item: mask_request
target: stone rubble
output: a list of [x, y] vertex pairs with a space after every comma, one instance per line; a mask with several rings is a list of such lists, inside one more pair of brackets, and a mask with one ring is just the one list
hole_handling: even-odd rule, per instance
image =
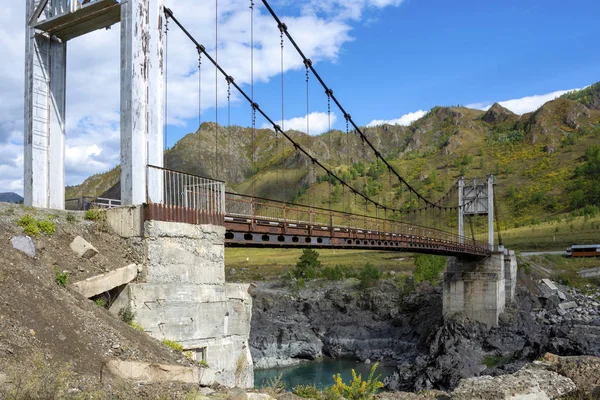
[[18, 236], [12, 237], [11, 242], [13, 248], [17, 250], [22, 252], [28, 256], [34, 258], [36, 255], [36, 248], [32, 238], [26, 235], [22, 235]]
[[71, 249], [81, 258], [90, 259], [99, 253], [95, 247], [80, 236], [76, 236], [70, 245]]

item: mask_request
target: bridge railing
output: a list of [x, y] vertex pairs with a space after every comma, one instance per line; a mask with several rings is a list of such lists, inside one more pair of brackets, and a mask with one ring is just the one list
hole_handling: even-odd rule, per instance
[[152, 182], [153, 187], [161, 193], [147, 196], [147, 214], [146, 219], [154, 219], [173, 222], [181, 222], [199, 224], [217, 224], [222, 225], [225, 212], [225, 182], [172, 170], [156, 166], [148, 165], [147, 170], [148, 182]]
[[329, 231], [332, 236], [338, 232], [350, 231], [361, 234], [380, 235], [392, 235], [417, 238], [460, 245], [461, 247], [487, 251], [488, 247], [487, 243], [466, 238], [462, 238], [456, 234], [433, 228], [375, 217], [325, 209], [317, 207], [295, 204], [227, 192], [226, 197], [227, 216], [251, 225], [260, 224], [276, 224], [281, 223], [287, 226], [302, 227], [310, 227], [322, 231]]

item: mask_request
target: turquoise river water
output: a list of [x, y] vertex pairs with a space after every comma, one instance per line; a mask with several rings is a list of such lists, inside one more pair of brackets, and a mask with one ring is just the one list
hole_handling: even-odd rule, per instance
[[[275, 378], [280, 374], [282, 375], [282, 381], [286, 384], [286, 388], [289, 390], [298, 385], [316, 385], [320, 390], [333, 384], [333, 375], [340, 373], [345, 383], [349, 382], [352, 376], [351, 370], [354, 368], [357, 374], [362, 374], [363, 379], [367, 379], [373, 364], [368, 364], [346, 359], [335, 359], [325, 358], [321, 360], [303, 363], [295, 366], [256, 370], [254, 371], [255, 381], [255, 387], [259, 388], [268, 385], [269, 380]], [[394, 372], [395, 367], [378, 366], [377, 370], [375, 375], [381, 375], [381, 381], [385, 377], [390, 375]]]

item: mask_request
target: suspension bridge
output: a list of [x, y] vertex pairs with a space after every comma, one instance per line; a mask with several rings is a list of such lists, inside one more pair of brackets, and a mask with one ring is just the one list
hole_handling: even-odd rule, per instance
[[[249, 0], [250, 84], [239, 84], [218, 58], [218, 15], [215, 16], [215, 45], [211, 53], [178, 18], [177, 11], [164, 7], [162, 0], [91, 0], [28, 0], [25, 119], [25, 204], [39, 207], [64, 208], [64, 133], [65, 103], [66, 41], [121, 21], [121, 205], [143, 205], [143, 220], [196, 224], [211, 224], [225, 227], [225, 244], [232, 246], [349, 248], [404, 251], [454, 256], [471, 266], [448, 269], [448, 297], [443, 306], [452, 312], [465, 310], [465, 282], [483, 282], [482, 292], [493, 282], [495, 302], [483, 306], [483, 318], [471, 310], [469, 315], [493, 324], [504, 307], [504, 255], [497, 253], [494, 239], [498, 222], [495, 207], [493, 176], [467, 180], [460, 177], [441, 198], [430, 198], [419, 191], [395, 168], [356, 122], [310, 59], [304, 53], [290, 30], [266, 0], [261, 1], [279, 32], [281, 75], [281, 105], [281, 125], [261, 106], [254, 90], [254, 14], [257, 6], [254, 0]], [[234, 90], [247, 105], [251, 116], [252, 137], [249, 149], [255, 171], [257, 118], [263, 119], [274, 132], [278, 143], [280, 137], [293, 147], [295, 155], [304, 159], [309, 167], [326, 177], [331, 197], [332, 186], [341, 186], [345, 198], [365, 209], [360, 213], [309, 204], [300, 204], [264, 198], [257, 195], [253, 178], [249, 193], [226, 192], [226, 183], [217, 179], [197, 176], [164, 168], [166, 112], [168, 104], [166, 71], [169, 66], [168, 38], [176, 28], [189, 40], [189, 51], [198, 56], [198, 89], [198, 103], [199, 123], [202, 112], [202, 67], [207, 63], [215, 69], [215, 87], [226, 85], [229, 123], [231, 94]], [[290, 44], [304, 66], [306, 91], [294, 96], [306, 96], [306, 134], [310, 132], [309, 83], [315, 81], [326, 99], [330, 130], [332, 107], [343, 115], [346, 129], [343, 135], [357, 138], [378, 165], [382, 166], [401, 194], [397, 199], [383, 201], [347, 178], [285, 129], [284, 90], [284, 48]], [[218, 169], [226, 168], [218, 154], [218, 89], [215, 89], [215, 143], [214, 162]], [[489, 259], [495, 259], [493, 267], [486, 266]], [[482, 230], [488, 236], [482, 241]], [[463, 298], [456, 300], [458, 290]]]

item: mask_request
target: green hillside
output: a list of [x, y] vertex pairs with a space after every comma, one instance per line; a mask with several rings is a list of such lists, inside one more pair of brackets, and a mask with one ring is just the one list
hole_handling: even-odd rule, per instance
[[[565, 214], [597, 213], [600, 200], [600, 149], [600, 82], [581, 91], [573, 92], [545, 104], [534, 112], [519, 116], [496, 103], [486, 112], [462, 107], [436, 107], [410, 126], [384, 125], [364, 129], [366, 136], [404, 178], [427, 197], [437, 201], [459, 176], [478, 177], [494, 174], [497, 178], [497, 203], [503, 227], [516, 227], [554, 220]], [[213, 123], [203, 123], [197, 132], [186, 135], [165, 153], [166, 168], [225, 180], [229, 190], [271, 198], [311, 204], [362, 213], [366, 209], [338, 185], [329, 185], [326, 175], [283, 138], [270, 130], [257, 130], [254, 137], [250, 128], [217, 126]], [[318, 136], [309, 136], [301, 132], [288, 132], [317, 158], [371, 197], [394, 208], [403, 208], [412, 200], [401, 192], [396, 178], [374, 162], [374, 156], [354, 132], [331, 131]], [[68, 195], [101, 194], [117, 185], [118, 172], [114, 171], [91, 177], [80, 186], [68, 188]], [[367, 213], [374, 214], [375, 209], [368, 209]]]

